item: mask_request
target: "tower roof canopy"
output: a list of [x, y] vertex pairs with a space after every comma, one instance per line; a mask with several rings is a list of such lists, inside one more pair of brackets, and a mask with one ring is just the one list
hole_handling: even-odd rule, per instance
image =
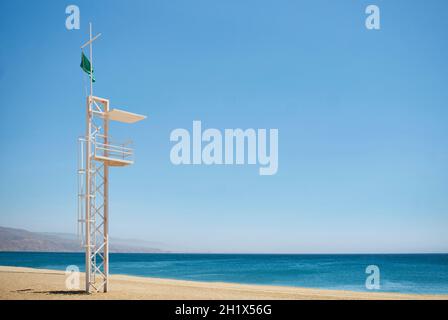
[[135, 123], [139, 121], [143, 120], [147, 117], [146, 116], [133, 113], [117, 109], [114, 109], [110, 111], [105, 113], [105, 116], [110, 120], [112, 120], [127, 123]]

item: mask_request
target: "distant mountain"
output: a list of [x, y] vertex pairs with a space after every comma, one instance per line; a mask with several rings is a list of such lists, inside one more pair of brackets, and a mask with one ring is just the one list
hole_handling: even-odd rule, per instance
[[[31, 232], [26, 230], [3, 227], [0, 226], [0, 251], [22, 251], [45, 252], [79, 252], [83, 251], [80, 242], [76, 236], [72, 234], [56, 233], [43, 233]], [[131, 253], [154, 253], [167, 252], [153, 247], [150, 245], [152, 244], [145, 241], [119, 239], [111, 238], [109, 244], [110, 252]]]

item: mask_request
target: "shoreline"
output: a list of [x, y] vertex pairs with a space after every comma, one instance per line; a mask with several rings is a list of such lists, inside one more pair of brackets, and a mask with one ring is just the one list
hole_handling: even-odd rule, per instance
[[436, 294], [410, 294], [383, 292], [364, 292], [280, 286], [243, 284], [233, 283], [192, 281], [121, 275], [110, 275], [110, 292], [87, 294], [81, 291], [84, 285], [84, 274], [81, 272], [80, 283], [81, 290], [67, 290], [65, 286], [66, 276], [64, 271], [18, 267], [0, 266], [0, 300], [14, 300], [31, 299], [42, 300], [65, 299], [87, 299], [100, 300], [104, 299], [149, 300], [249, 300], [265, 299], [269, 300], [273, 299], [288, 300], [372, 300], [419, 299], [417, 300], [437, 299], [448, 300], [448, 295]]

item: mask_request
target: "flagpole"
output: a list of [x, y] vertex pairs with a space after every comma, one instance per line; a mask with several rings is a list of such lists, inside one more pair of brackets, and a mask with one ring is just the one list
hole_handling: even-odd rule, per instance
[[90, 29], [90, 35], [89, 39], [90, 43], [89, 48], [90, 46], [90, 96], [93, 96], [93, 63], [92, 46], [92, 24], [90, 21], [89, 25]]
[[86, 263], [85, 277], [86, 285], [86, 292], [90, 294], [91, 270], [91, 249], [90, 245], [91, 229], [91, 218], [90, 214], [91, 198], [91, 190], [90, 180], [91, 170], [90, 166], [91, 146], [92, 141], [91, 140], [91, 99], [93, 95], [93, 89], [92, 74], [93, 70], [92, 63], [92, 25], [93, 24], [89, 23], [90, 35], [89, 37], [90, 45], [90, 95], [87, 99], [86, 118], [86, 163], [86, 175], [86, 184], [85, 188], [86, 192], [86, 206], [85, 204], [86, 212], [86, 253], [85, 257]]

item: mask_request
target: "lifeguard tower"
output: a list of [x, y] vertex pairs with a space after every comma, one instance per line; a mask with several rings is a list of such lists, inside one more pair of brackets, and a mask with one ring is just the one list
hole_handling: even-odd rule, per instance
[[133, 164], [133, 155], [132, 142], [118, 143], [112, 140], [109, 135], [110, 123], [114, 121], [129, 123], [135, 123], [146, 118], [145, 116], [117, 109], [111, 109], [109, 99], [101, 98], [93, 95], [93, 65], [92, 44], [101, 34], [92, 38], [92, 24], [90, 24], [90, 40], [80, 47], [82, 51], [88, 45], [90, 50], [90, 93], [87, 97], [86, 104], [86, 133], [84, 137], [79, 138], [79, 148], [80, 152], [78, 168], [78, 233], [81, 238], [81, 242], [85, 249], [85, 289], [87, 293], [94, 292], [108, 292], [109, 253], [109, 167], [123, 167]]

